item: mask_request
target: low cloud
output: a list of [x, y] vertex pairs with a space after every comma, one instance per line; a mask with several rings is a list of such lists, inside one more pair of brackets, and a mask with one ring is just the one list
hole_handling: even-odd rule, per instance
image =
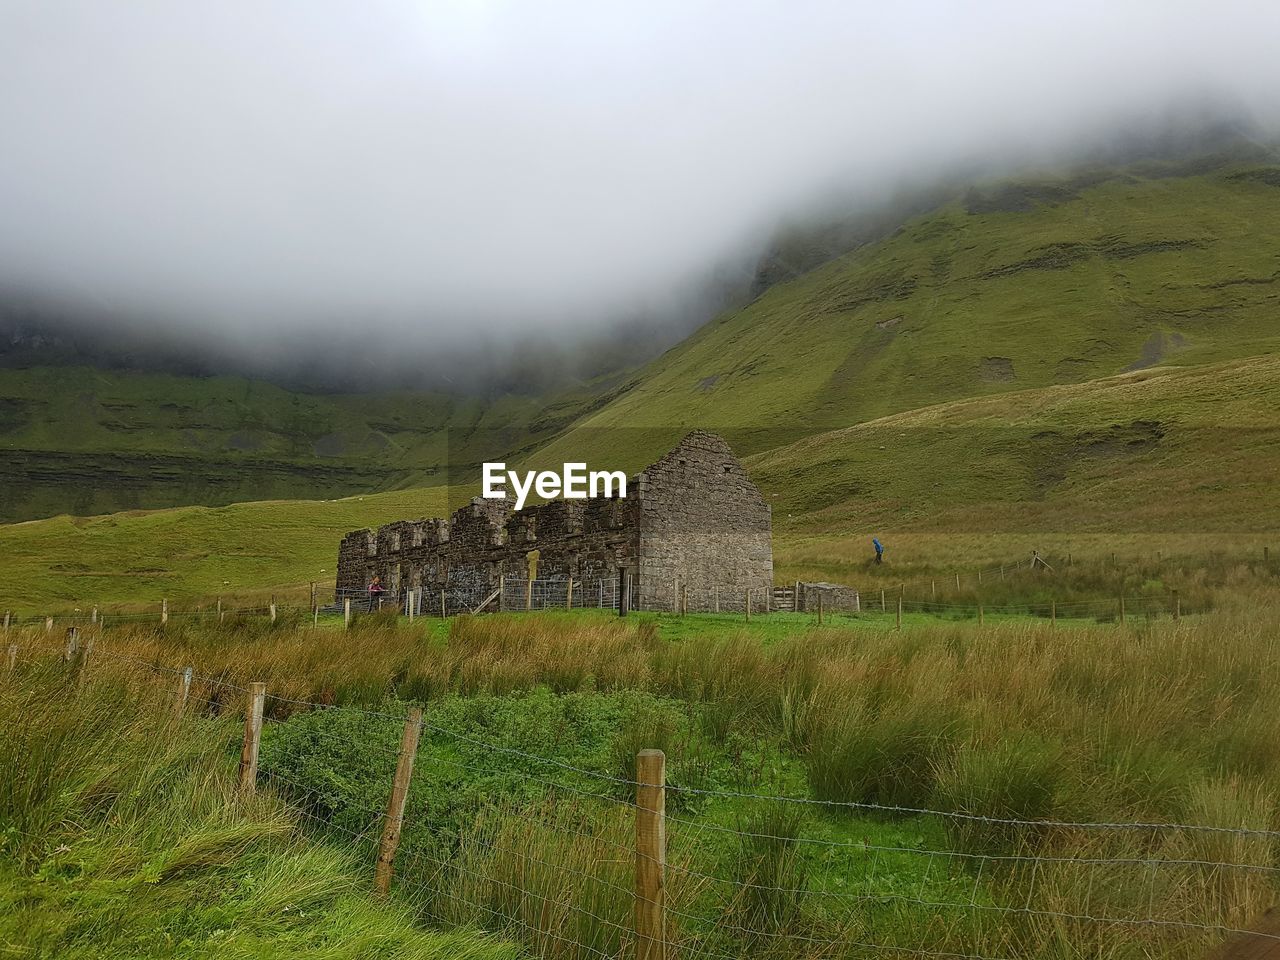
[[1239, 0], [1205, 3], [1147, 0], [1044, 5], [1011, 2], [634, 3], [373, 0], [358, 4], [305, 0], [10, 0], [0, 13], [0, 290], [69, 305], [90, 316], [153, 324], [252, 354], [259, 344], [321, 344], [336, 331], [359, 331], [392, 353], [414, 346], [597, 332], [620, 320], [687, 314], [727, 272], [749, 265], [780, 221], [823, 212], [831, 197], [872, 206], [892, 192], [970, 163], [986, 169], [1049, 160], [1148, 120], [1222, 108], [1269, 125], [1280, 97], [1280, 6]]

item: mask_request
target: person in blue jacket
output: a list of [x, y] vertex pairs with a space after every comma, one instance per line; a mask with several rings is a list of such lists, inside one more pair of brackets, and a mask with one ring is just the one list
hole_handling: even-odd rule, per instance
[[884, 548], [883, 544], [877, 538], [873, 537], [873, 544], [875, 551], [875, 563], [880, 564], [882, 563]]

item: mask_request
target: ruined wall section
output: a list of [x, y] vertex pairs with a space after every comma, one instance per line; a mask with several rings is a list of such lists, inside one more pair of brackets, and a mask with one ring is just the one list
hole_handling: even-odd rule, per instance
[[799, 582], [795, 600], [795, 611], [800, 612], [817, 613], [820, 596], [823, 611], [831, 613], [860, 613], [860, 595], [857, 589], [847, 585], [824, 582]]
[[343, 539], [339, 552], [338, 590], [361, 598], [374, 574], [381, 576], [388, 598], [400, 599], [407, 590], [423, 590], [423, 607], [436, 610], [443, 590], [449, 613], [475, 608], [497, 589], [502, 579], [521, 581], [527, 579], [529, 552], [538, 550], [538, 579], [574, 579], [577, 583], [614, 578], [619, 564], [635, 565], [638, 509], [630, 500], [556, 501], [514, 513], [506, 502], [478, 498], [446, 520], [395, 521], [374, 531], [355, 531]]
[[773, 581], [771, 509], [722, 437], [697, 430], [686, 437], [674, 450], [636, 477], [634, 496], [641, 512], [637, 590], [641, 610], [674, 610], [683, 591], [690, 611], [744, 610], [746, 588], [752, 591], [752, 611], [767, 612], [771, 605]]

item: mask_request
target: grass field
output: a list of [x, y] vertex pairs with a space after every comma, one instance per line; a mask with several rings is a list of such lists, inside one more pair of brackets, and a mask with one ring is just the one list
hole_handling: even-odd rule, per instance
[[[300, 805], [313, 827], [254, 849], [253, 857], [317, 858], [348, 875], [357, 865], [331, 851], [385, 806], [406, 702], [424, 705], [427, 720], [399, 858], [399, 898], [429, 929], [486, 928], [543, 957], [582, 958], [624, 950], [630, 907], [628, 783], [636, 750], [656, 746], [668, 753], [672, 928], [683, 955], [868, 958], [904, 948], [992, 956], [1201, 957], [1227, 927], [1243, 927], [1274, 901], [1272, 836], [1179, 828], [1134, 832], [1018, 827], [839, 806], [869, 803], [1019, 820], [1172, 823], [1270, 831], [1280, 825], [1280, 735], [1274, 709], [1276, 568], [1256, 563], [1180, 559], [1168, 581], [1204, 590], [1205, 611], [1182, 619], [1058, 623], [1025, 614], [987, 621], [910, 616], [897, 631], [891, 617], [840, 618], [819, 629], [807, 616], [736, 617], [543, 613], [421, 621], [411, 627], [386, 614], [359, 618], [351, 630], [259, 618], [109, 626], [96, 640], [84, 681], [7, 743], [8, 759], [61, 757], [54, 769], [96, 784], [104, 775], [82, 759], [115, 738], [132, 744], [156, 719], [139, 687], [113, 688], [120, 664], [195, 665], [193, 712], [236, 713], [249, 679], [269, 685], [262, 782]], [[23, 811], [12, 836], [43, 836], [15, 885], [79, 859], [58, 883], [96, 906], [102, 880], [95, 843], [122, 844], [114, 863], [131, 862], [133, 834], [147, 818], [119, 812], [90, 840], [98, 820], [10, 798], [5, 809]], [[172, 804], [181, 818], [192, 801], [182, 789], [162, 800], [144, 785], [179, 768], [216, 781], [228, 767], [234, 720], [208, 718], [112, 774], [143, 779], [128, 804]], [[197, 882], [168, 887], [173, 860], [223, 863], [213, 838], [163, 854], [167, 828], [155, 828], [151, 863], [160, 883], [129, 899], [120, 942], [144, 926], [162, 892], [179, 901], [171, 932], [204, 929], [188, 899]], [[24, 666], [0, 699], [8, 727], [46, 693], [44, 674]], [[25, 906], [41, 923], [15, 928], [12, 943], [46, 930], [88, 944], [110, 935], [100, 927], [57, 932], [59, 898]], [[253, 872], [253, 904], [293, 876], [292, 867], [240, 857], [212, 869]], [[248, 832], [215, 789], [196, 808], [237, 838]], [[24, 656], [49, 659], [57, 642], [39, 629], [14, 632]], [[301, 912], [347, 936], [346, 916], [370, 907], [344, 900], [344, 908]], [[307, 923], [281, 933], [277, 919], [252, 933], [307, 945]], [[251, 812], [288, 834], [288, 818], [265, 801]], [[152, 678], [149, 694], [168, 704], [176, 674]], [[393, 943], [406, 936], [394, 911], [375, 928]], [[1086, 586], [1089, 568], [1064, 576], [1063, 590]], [[241, 917], [219, 900], [217, 916]]]

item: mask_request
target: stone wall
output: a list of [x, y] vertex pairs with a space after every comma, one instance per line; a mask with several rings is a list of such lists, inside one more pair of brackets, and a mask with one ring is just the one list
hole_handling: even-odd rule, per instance
[[835, 613], [860, 613], [860, 595], [857, 589], [846, 585], [822, 582], [799, 582], [796, 598], [796, 612], [809, 612], [816, 613], [820, 595], [823, 611]]
[[771, 526], [769, 507], [723, 440], [713, 434], [694, 432], [664, 458], [628, 482], [628, 497], [560, 500], [515, 512], [507, 501], [477, 499], [447, 520], [396, 521], [374, 531], [358, 530], [346, 535], [339, 548], [337, 585], [340, 595], [361, 595], [374, 575], [381, 575], [389, 600], [410, 589], [424, 591], [424, 607], [435, 610], [442, 590], [449, 613], [475, 608], [506, 581], [525, 581], [530, 551], [538, 551], [538, 580], [573, 580], [580, 584], [615, 578], [620, 565], [633, 571], [633, 604], [639, 609], [674, 610], [680, 583], [687, 592], [689, 610], [743, 610], [746, 589], [752, 589], [752, 610], [768, 610], [772, 583]]

